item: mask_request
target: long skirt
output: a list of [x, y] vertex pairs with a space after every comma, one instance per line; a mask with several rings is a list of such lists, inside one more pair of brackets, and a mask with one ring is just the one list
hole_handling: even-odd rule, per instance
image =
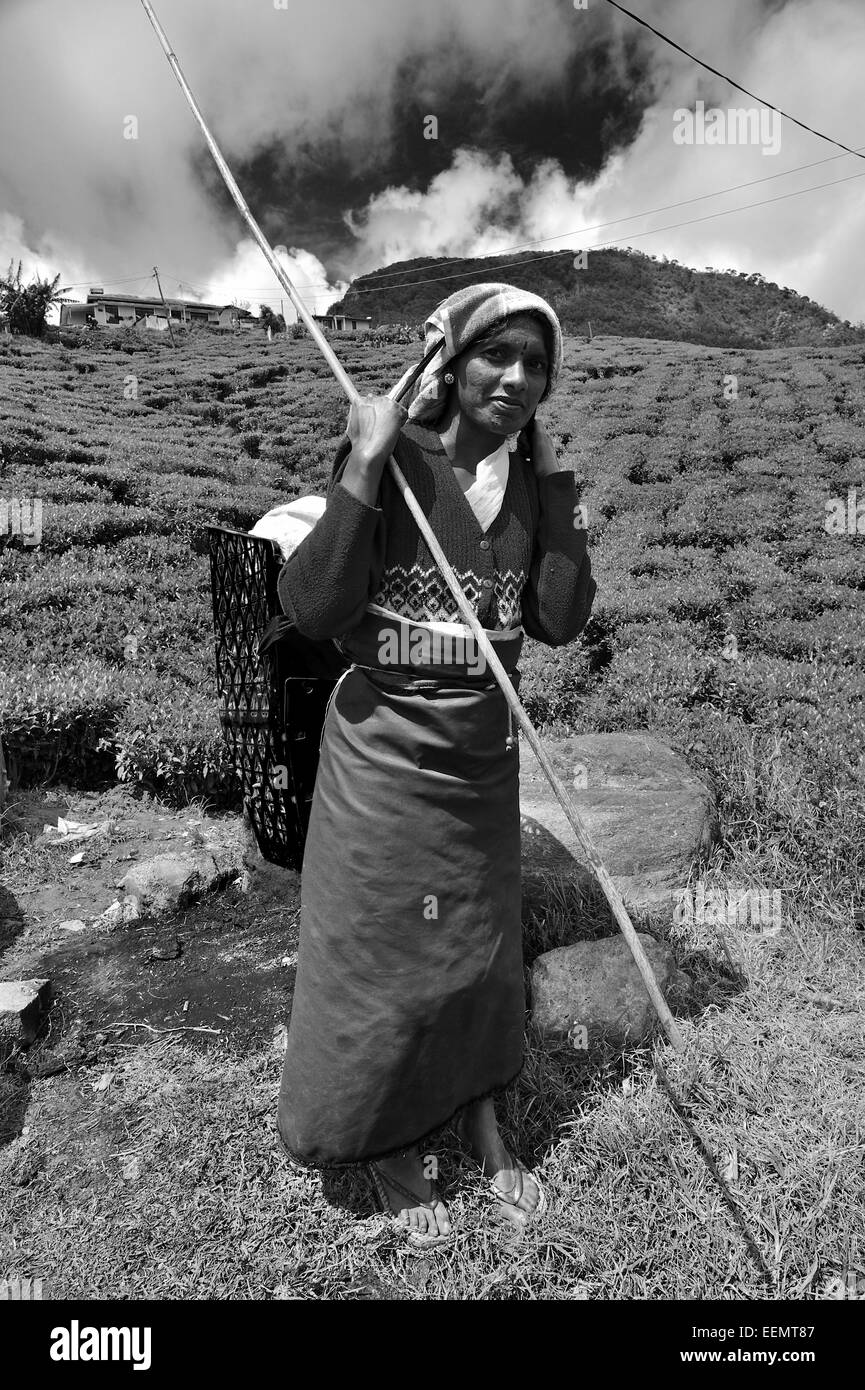
[[296, 980], [280, 1094], [279, 1127], [284, 1146], [297, 1161], [313, 1167], [336, 1167], [375, 1159], [427, 1140], [467, 1104], [507, 1087], [522, 1068], [525, 1013], [520, 914], [519, 751], [507, 748], [508, 708], [500, 690], [444, 683], [420, 693], [387, 687], [373, 674], [355, 666], [342, 676], [327, 712], [302, 872], [300, 938]]

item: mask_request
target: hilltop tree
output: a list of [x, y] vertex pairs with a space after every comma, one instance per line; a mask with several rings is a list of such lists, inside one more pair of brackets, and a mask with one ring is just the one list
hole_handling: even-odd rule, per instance
[[18, 271], [13, 275], [14, 260], [10, 262], [6, 278], [0, 278], [0, 316], [9, 326], [13, 333], [30, 335], [39, 338], [43, 337], [46, 325], [46, 315], [49, 307], [59, 299], [57, 288], [60, 277], [59, 272], [52, 281], [36, 278], [25, 288], [21, 278], [22, 263], [19, 259]]

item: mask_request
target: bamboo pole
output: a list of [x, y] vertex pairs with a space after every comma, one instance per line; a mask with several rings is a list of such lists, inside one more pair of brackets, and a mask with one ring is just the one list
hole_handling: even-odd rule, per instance
[[[397, 487], [443, 575], [463, 617], [548, 780], [568, 820], [583, 854], [595, 873], [632, 954], [648, 994], [673, 1047], [681, 1052], [685, 1042], [674, 1020], [623, 901], [577, 813], [509, 679], [428, 522], [393, 455], [387, 462]], [[141, 1], [235, 203], [270, 266], [351, 403], [359, 402], [362, 398], [319, 327], [307, 309], [256, 222], [202, 116], [150, 1]], [[390, 392], [393, 398], [407, 390], [408, 382]]]

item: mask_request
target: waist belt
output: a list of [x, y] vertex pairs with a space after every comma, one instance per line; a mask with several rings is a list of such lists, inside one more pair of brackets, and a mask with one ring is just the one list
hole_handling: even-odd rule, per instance
[[[473, 680], [466, 677], [444, 676], [433, 678], [420, 678], [402, 672], [390, 671], [353, 662], [353, 668], [362, 670], [371, 683], [384, 689], [397, 689], [406, 693], [420, 693], [448, 687], [452, 687], [489, 692], [500, 689], [497, 680], [483, 681]], [[514, 730], [513, 713], [508, 705], [509, 731], [505, 746], [509, 751], [516, 746], [517, 740]], [[521, 673], [517, 670], [508, 674], [514, 689], [518, 690]]]

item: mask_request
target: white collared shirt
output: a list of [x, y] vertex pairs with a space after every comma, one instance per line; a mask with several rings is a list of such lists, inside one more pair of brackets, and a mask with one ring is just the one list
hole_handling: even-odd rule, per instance
[[477, 464], [475, 480], [471, 486], [464, 494], [475, 515], [482, 530], [486, 532], [494, 522], [501, 509], [509, 475], [509, 462], [508, 439], [504, 439], [497, 449]]

